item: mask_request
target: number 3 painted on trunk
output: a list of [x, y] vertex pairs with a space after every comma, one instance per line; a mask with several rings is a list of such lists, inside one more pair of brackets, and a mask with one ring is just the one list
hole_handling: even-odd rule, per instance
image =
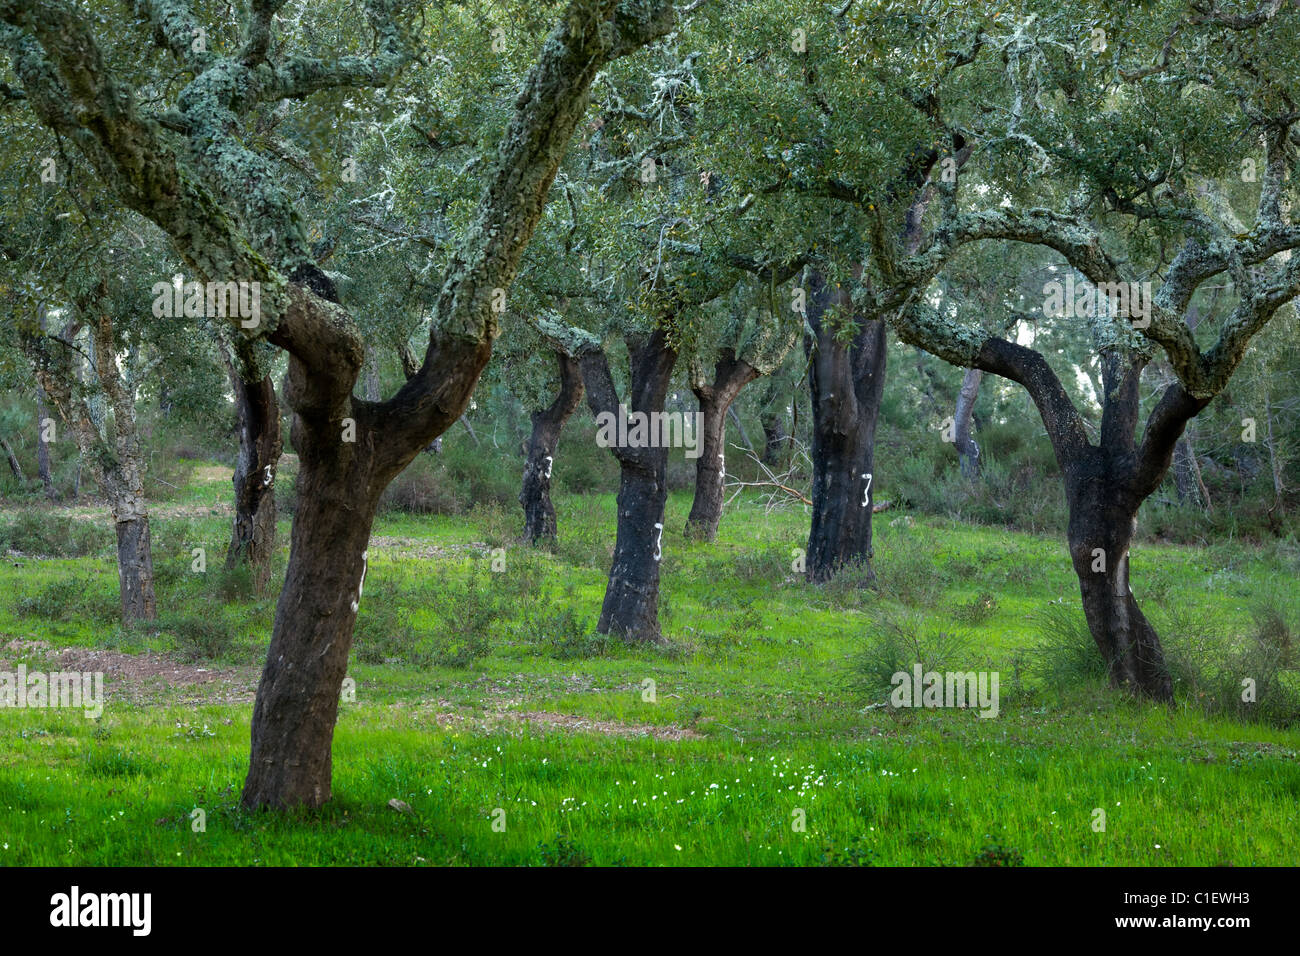
[[553, 456], [546, 456], [544, 460], [547, 462], [547, 467], [544, 478], [549, 479], [551, 478], [553, 463]]
[[662, 533], [664, 525], [661, 523], [655, 523], [654, 527], [657, 531], [655, 548], [654, 561], [659, 562], [661, 559], [661, 549]]
[[872, 474], [866, 473], [861, 476], [866, 480], [866, 486], [864, 489], [864, 498], [862, 503], [862, 507], [867, 507], [869, 503], [869, 494], [872, 478]]

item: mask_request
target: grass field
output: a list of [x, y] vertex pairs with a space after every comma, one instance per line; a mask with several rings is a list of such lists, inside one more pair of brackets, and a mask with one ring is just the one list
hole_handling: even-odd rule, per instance
[[[383, 515], [377, 525], [350, 670], [356, 700], [343, 702], [334, 743], [334, 800], [323, 812], [279, 817], [239, 809], [253, 695], [274, 611], [274, 598], [249, 595], [245, 579], [221, 571], [229, 484], [217, 468], [198, 468], [184, 490], [154, 513], [159, 626], [126, 631], [116, 622], [116, 579], [106, 522], [93, 507], [59, 526], [59, 514], [5, 511], [12, 551], [0, 569], [0, 668], [105, 670], [108, 700], [99, 720], [69, 710], [0, 710], [0, 865], [500, 864], [1203, 865], [1293, 864], [1300, 856], [1300, 731], [1211, 713], [1203, 686], [1182, 684], [1175, 708], [1127, 702], [1087, 674], [1090, 659], [1075, 583], [1062, 541], [886, 511], [876, 517], [879, 591], [861, 589], [852, 578], [811, 588], [790, 567], [808, 532], [802, 510], [766, 514], [756, 503], [733, 506], [714, 545], [689, 544], [681, 534], [690, 499], [674, 495], [665, 524], [662, 616], [668, 646], [631, 649], [593, 635], [613, 540], [613, 496], [559, 497], [561, 542], [554, 554], [513, 546], [519, 514], [487, 509], [460, 518]], [[1300, 549], [1292, 542], [1201, 549], [1145, 543], [1133, 553], [1134, 589], [1174, 656], [1195, 654], [1211, 632], [1227, 642], [1247, 639], [1263, 601], [1293, 625], [1300, 619]], [[894, 629], [957, 669], [1000, 673], [1001, 713], [987, 720], [968, 710], [892, 710], [870, 676], [881, 633]], [[27, 541], [53, 523], [58, 535], [46, 551], [80, 555], [46, 558]], [[505, 548], [505, 571], [491, 571], [492, 548]], [[206, 549], [207, 571], [192, 571], [197, 547]]]

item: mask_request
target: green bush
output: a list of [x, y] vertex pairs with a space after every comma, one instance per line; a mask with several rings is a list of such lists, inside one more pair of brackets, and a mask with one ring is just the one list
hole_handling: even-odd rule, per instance
[[910, 674], [918, 663], [924, 671], [968, 671], [969, 642], [965, 636], [928, 627], [923, 614], [913, 611], [895, 612], [888, 609], [876, 609], [869, 617], [867, 631], [860, 651], [855, 655], [852, 666], [853, 682], [857, 689], [873, 700], [886, 696], [894, 689], [893, 675], [901, 672]]
[[112, 592], [106, 592], [94, 577], [63, 577], [49, 583], [34, 594], [19, 599], [14, 608], [20, 616], [62, 621], [83, 621], [109, 624], [119, 620], [121, 613], [120, 596], [117, 592], [115, 579]]
[[1107, 666], [1092, 637], [1079, 604], [1053, 601], [1036, 613], [1035, 620], [1041, 641], [1028, 654], [1027, 671], [1046, 689], [1061, 695], [1075, 692], [1082, 686], [1092, 685], [1107, 678]]
[[160, 631], [171, 634], [177, 652], [186, 659], [194, 662], [215, 660], [227, 656], [233, 648], [234, 641], [230, 626], [218, 615], [195, 615], [176, 613], [161, 616], [158, 623]]
[[1292, 629], [1280, 604], [1267, 597], [1253, 607], [1254, 627], [1246, 634], [1233, 637], [1222, 624], [1199, 609], [1176, 606], [1167, 611], [1160, 631], [1178, 700], [1209, 715], [1224, 715], [1240, 720], [1289, 727], [1300, 723], [1300, 674]]
[[0, 551], [11, 550], [26, 555], [46, 557], [80, 557], [100, 554], [110, 550], [113, 543], [112, 531], [101, 522], [77, 519], [38, 509], [21, 511], [12, 520], [0, 525]]

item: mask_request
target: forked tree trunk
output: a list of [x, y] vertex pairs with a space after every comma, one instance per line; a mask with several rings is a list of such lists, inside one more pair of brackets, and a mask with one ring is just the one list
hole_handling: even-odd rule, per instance
[[686, 528], [687, 537], [703, 541], [715, 540], [722, 513], [725, 484], [725, 451], [726, 417], [734, 401], [744, 386], [759, 376], [759, 371], [742, 359], [737, 359], [732, 350], [723, 350], [716, 363], [713, 383], [695, 382], [691, 387], [699, 402], [702, 421], [701, 453], [696, 462], [696, 480], [693, 501]]
[[[610, 447], [620, 466], [620, 488], [617, 500], [617, 530], [615, 550], [597, 631], [613, 635], [632, 641], [658, 641], [662, 638], [657, 614], [667, 491], [666, 478], [667, 448], [657, 441], [647, 445]], [[665, 334], [658, 330], [645, 337], [628, 337], [631, 377], [628, 414], [662, 412], [677, 354], [669, 347]], [[584, 353], [581, 366], [589, 404], [594, 414], [619, 417], [619, 401], [604, 351]]]
[[519, 499], [525, 515], [525, 525], [521, 541], [530, 544], [556, 540], [558, 535], [557, 518], [550, 496], [551, 480], [558, 443], [563, 426], [581, 401], [583, 389], [580, 367], [576, 359], [557, 351], [554, 355], [559, 365], [560, 387], [556, 399], [546, 408], [531, 413], [532, 431], [527, 447], [522, 486]]
[[575, 5], [546, 42], [517, 99], [466, 242], [452, 256], [437, 300], [424, 362], [392, 398], [376, 404], [352, 396], [364, 359], [364, 345], [323, 272], [301, 265], [290, 276], [289, 303], [267, 339], [291, 355], [284, 397], [293, 412], [292, 441], [300, 456], [299, 505], [294, 517], [289, 566], [253, 716], [250, 764], [242, 799], [247, 807], [320, 806], [331, 797], [332, 737], [357, 609], [363, 601], [365, 550], [380, 495], [393, 478], [464, 413], [498, 330], [493, 304], [513, 281], [575, 127], [585, 114], [591, 81], [607, 62], [665, 34], [673, 26], [673, 7], [657, 0], [631, 9], [611, 4]]
[[1138, 606], [1130, 586], [1130, 551], [1140, 504], [1153, 493], [1168, 472], [1175, 447], [1188, 423], [1210, 400], [1191, 396], [1178, 382], [1168, 386], [1149, 415], [1140, 445], [1136, 437], [1140, 405], [1139, 384], [1146, 359], [1114, 350], [1102, 353], [1102, 417], [1099, 444], [1091, 444], [1082, 420], [1055, 373], [1040, 354], [1014, 343], [990, 338], [975, 357], [980, 368], [1023, 384], [1038, 408], [1062, 472], [1070, 515], [1067, 536], [1072, 563], [1080, 584], [1083, 607], [1091, 635], [1105, 660], [1112, 685], [1158, 701], [1172, 700], [1172, 682], [1159, 637]]
[[812, 333], [805, 336], [805, 348], [810, 360], [810, 384], [813, 414], [812, 443], [812, 520], [807, 551], [806, 574], [810, 582], [825, 582], [846, 566], [864, 567], [867, 579], [872, 581], [872, 506], [877, 485], [873, 469], [875, 431], [883, 392], [887, 345], [885, 324], [878, 320], [859, 321], [861, 328], [847, 347], [834, 334], [845, 316], [834, 317], [831, 309], [847, 310], [851, 305], [846, 291], [827, 287], [820, 273], [812, 272], [808, 300], [808, 324]]

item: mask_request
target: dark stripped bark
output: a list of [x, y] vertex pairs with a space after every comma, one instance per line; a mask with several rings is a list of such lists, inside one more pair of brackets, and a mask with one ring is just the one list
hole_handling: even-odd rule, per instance
[[742, 359], [736, 358], [734, 351], [729, 349], [721, 352], [715, 364], [713, 383], [699, 382], [692, 383], [692, 389], [699, 402], [702, 421], [701, 453], [696, 462], [696, 480], [693, 501], [686, 527], [686, 537], [704, 541], [715, 540], [722, 513], [725, 482], [725, 442], [727, 414], [742, 388], [760, 375], [759, 371]]
[[532, 431], [527, 447], [522, 486], [519, 500], [526, 515], [522, 540], [529, 544], [558, 540], [558, 532], [556, 514], [550, 497], [551, 481], [559, 437], [564, 425], [581, 401], [583, 390], [581, 371], [577, 360], [556, 350], [554, 354], [559, 367], [560, 381], [559, 393], [547, 408], [533, 411], [531, 415]]
[[836, 340], [832, 311], [852, 308], [847, 290], [829, 287], [818, 271], [810, 274], [807, 318], [811, 334], [805, 333], [805, 349], [810, 361], [809, 377], [813, 414], [812, 443], [812, 520], [807, 551], [806, 575], [810, 582], [826, 581], [847, 565], [863, 567], [868, 580], [872, 580], [872, 506], [876, 485], [873, 469], [875, 431], [883, 392], [887, 348], [885, 324], [878, 320], [859, 320], [860, 328], [847, 347]]
[[1112, 352], [1103, 353], [1102, 428], [1098, 446], [1089, 442], [1080, 417], [1045, 358], [1030, 349], [1001, 340], [987, 340], [979, 350], [975, 365], [1025, 385], [1043, 420], [1063, 474], [1069, 513], [1067, 536], [1072, 563], [1079, 581], [1084, 611], [1093, 639], [1107, 664], [1111, 684], [1158, 701], [1172, 700], [1172, 682], [1158, 635], [1139, 608], [1130, 586], [1130, 550], [1140, 504], [1159, 486], [1170, 467], [1174, 448], [1188, 423], [1210, 400], [1192, 397], [1178, 382], [1167, 387], [1147, 421], [1140, 446], [1135, 439], [1140, 409], [1139, 383], [1144, 364], [1140, 358], [1124, 359]]
[[973, 409], [977, 399], [983, 372], [977, 368], [966, 369], [956, 403], [954, 418], [954, 442], [959, 458], [961, 472], [966, 479], [973, 480], [979, 476], [981, 466], [979, 446], [973, 438], [972, 429]]
[[[633, 641], [660, 641], [661, 634], [657, 615], [664, 515], [667, 492], [666, 477], [667, 447], [621, 447], [616, 444], [610, 448], [620, 466], [620, 488], [617, 500], [617, 532], [615, 550], [597, 631]], [[668, 345], [667, 336], [659, 329], [647, 336], [627, 336], [631, 373], [628, 412], [662, 412], [677, 355]], [[580, 361], [588, 401], [594, 415], [605, 413], [618, 417], [620, 403], [604, 351], [586, 352]]]

